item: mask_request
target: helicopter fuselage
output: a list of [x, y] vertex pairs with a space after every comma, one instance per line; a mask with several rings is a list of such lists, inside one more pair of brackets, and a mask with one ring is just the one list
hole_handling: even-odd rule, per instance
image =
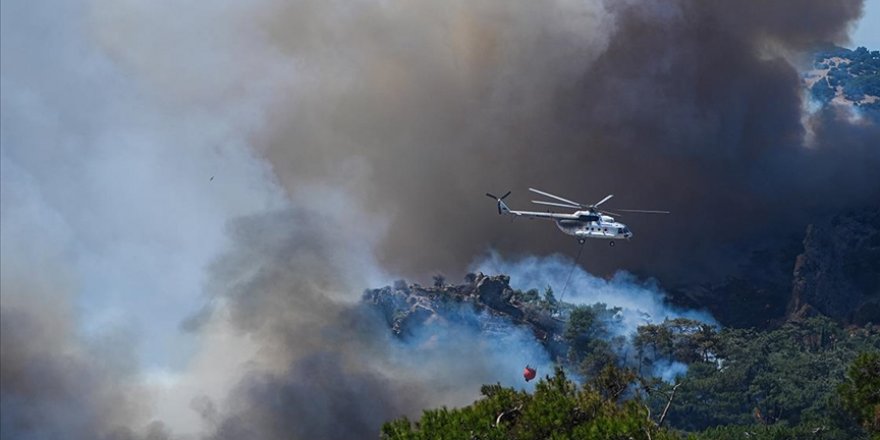
[[574, 214], [579, 218], [575, 219], [556, 219], [555, 222], [558, 228], [563, 232], [581, 239], [590, 238], [621, 239], [629, 239], [633, 235], [626, 225], [615, 221], [613, 217], [591, 213], [588, 211], [579, 211]]

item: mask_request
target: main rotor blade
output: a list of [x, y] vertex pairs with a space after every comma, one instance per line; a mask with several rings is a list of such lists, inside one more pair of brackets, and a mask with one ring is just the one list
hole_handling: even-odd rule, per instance
[[613, 212], [601, 210], [599, 210], [599, 212], [617, 217], [622, 217], [622, 214], [618, 214]]
[[529, 190], [535, 193], [543, 195], [569, 204], [574, 205], [578, 207], [586, 207], [583, 204], [566, 199], [546, 192], [532, 188], [529, 188]]
[[572, 209], [578, 209], [581, 207], [574, 205], [570, 205], [558, 203], [533, 200], [532, 199], [532, 203], [543, 205], [562, 207]]
[[503, 200], [511, 194], [511, 191], [509, 191], [504, 195], [499, 199]]
[[498, 200], [498, 198], [494, 195], [490, 193], [486, 193], [486, 196], [492, 198], [494, 200]]
[[628, 212], [639, 213], [660, 214], [670, 214], [670, 212], [668, 211], [652, 210], [643, 210], [623, 209], [618, 209], [619, 211]]
[[597, 207], [613, 197], [613, 195], [608, 195], [600, 201], [591, 206], [594, 208]]

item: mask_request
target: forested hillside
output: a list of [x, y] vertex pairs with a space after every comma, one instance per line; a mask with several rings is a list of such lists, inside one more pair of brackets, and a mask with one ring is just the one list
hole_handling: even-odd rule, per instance
[[578, 365], [583, 385], [574, 382], [560, 369], [541, 380], [533, 394], [497, 385], [483, 386], [482, 399], [464, 408], [426, 410], [419, 421], [399, 420], [385, 424], [382, 434], [385, 439], [481, 438], [486, 439], [587, 438], [620, 439], [856, 439], [880, 439], [880, 337], [875, 329], [847, 330], [820, 318], [766, 332], [736, 330], [717, 333], [702, 330], [682, 333], [680, 322], [640, 329], [637, 345], [646, 365], [656, 361], [658, 355], [688, 361], [688, 372], [667, 383], [615, 360], [598, 371], [588, 374], [594, 352], [580, 353], [576, 348], [571, 355], [582, 360]]
[[[832, 233], [820, 241], [818, 228], [805, 239], [805, 251], [797, 258], [794, 294], [810, 290], [823, 294], [793, 297], [797, 311], [773, 326], [741, 328], [681, 317], [646, 323], [633, 328], [625, 320], [625, 310], [601, 303], [576, 305], [558, 300], [552, 289], [523, 291], [510, 287], [510, 277], [469, 274], [462, 284], [449, 284], [439, 275], [430, 287], [404, 283], [364, 292], [364, 304], [384, 317], [390, 331], [404, 342], [420, 334], [456, 326], [470, 328], [473, 332], [499, 335], [519, 329], [530, 332], [558, 369], [530, 394], [498, 385], [483, 387], [483, 399], [466, 408], [427, 410], [419, 422], [397, 421], [386, 425], [384, 432], [388, 438], [598, 438], [742, 438], [746, 433], [757, 438], [812, 438], [835, 439], [867, 438], [880, 425], [880, 327], [871, 322], [869, 313], [854, 321], [848, 313], [826, 316], [823, 312], [837, 308], [822, 302], [855, 298], [852, 305], [871, 304], [877, 299], [873, 277], [877, 263], [870, 258], [875, 246], [873, 232], [856, 240]], [[829, 224], [829, 230], [840, 231], [846, 215]]]
[[869, 51], [864, 47], [860, 47], [854, 50], [838, 47], [834, 47], [819, 52], [814, 56], [814, 70], [808, 74], [807, 79], [813, 97], [823, 103], [835, 102], [853, 104], [859, 108], [873, 112], [880, 111], [880, 50]]

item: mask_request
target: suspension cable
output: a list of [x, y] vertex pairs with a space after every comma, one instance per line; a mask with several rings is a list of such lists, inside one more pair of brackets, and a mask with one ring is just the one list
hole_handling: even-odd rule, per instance
[[558, 301], [560, 303], [562, 303], [568, 284], [580, 258], [584, 247], [585, 242], [579, 244], [580, 246], [576, 258], [573, 263], [570, 271], [567, 277]]

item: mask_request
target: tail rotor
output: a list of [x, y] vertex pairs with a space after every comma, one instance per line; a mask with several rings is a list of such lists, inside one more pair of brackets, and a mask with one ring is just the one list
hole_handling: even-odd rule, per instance
[[498, 197], [490, 193], [486, 193], [486, 196], [491, 198], [497, 202], [497, 207], [499, 215], [509, 211], [509, 207], [502, 201], [512, 193], [509, 191], [501, 197]]

